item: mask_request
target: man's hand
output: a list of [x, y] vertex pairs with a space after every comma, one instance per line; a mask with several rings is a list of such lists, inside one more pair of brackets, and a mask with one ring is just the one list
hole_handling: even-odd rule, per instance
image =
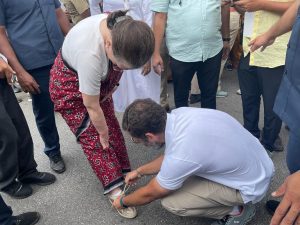
[[230, 45], [229, 41], [223, 41], [223, 47], [222, 60], [226, 60], [229, 56], [230, 52]]
[[151, 60], [149, 60], [143, 67], [142, 71], [142, 75], [146, 76], [146, 75], [150, 73], [151, 69]]
[[140, 173], [136, 170], [133, 171], [128, 173], [127, 172], [125, 179], [125, 183], [130, 185], [134, 183], [141, 177]]
[[266, 47], [272, 45], [274, 43], [275, 39], [276, 38], [271, 37], [268, 32], [262, 35], [257, 37], [253, 40], [251, 40], [249, 44], [250, 50], [252, 52], [256, 51], [257, 49], [261, 48], [260, 52], [261, 51], [264, 51]]
[[25, 71], [19, 74], [18, 75], [18, 81], [24, 92], [28, 92], [32, 94], [39, 94], [40, 92], [39, 86], [37, 82], [35, 80], [30, 74]]
[[120, 199], [122, 196], [123, 195], [120, 196], [114, 200], [113, 204], [112, 202], [113, 206], [114, 207], [117, 209], [122, 209], [123, 208], [120, 203]]
[[14, 73], [15, 75], [15, 73], [11, 67], [1, 58], [0, 59], [0, 74], [4, 74], [5, 78], [6, 77], [7, 81], [11, 86], [12, 84], [12, 77]]
[[152, 65], [154, 70], [157, 74], [161, 75], [161, 72], [164, 71], [164, 66], [163, 61], [160, 54], [159, 53], [157, 54], [154, 53], [152, 59]]
[[270, 225], [299, 225], [300, 223], [300, 172], [296, 172], [288, 177], [287, 178], [283, 184], [273, 193], [271, 194], [275, 197], [278, 197], [283, 196], [283, 198], [281, 202], [276, 210], [274, 215], [271, 221]]
[[264, 0], [239, 0], [234, 3], [234, 5], [236, 5], [242, 9], [243, 11], [250, 12], [254, 12], [259, 10], [263, 10], [263, 8]]

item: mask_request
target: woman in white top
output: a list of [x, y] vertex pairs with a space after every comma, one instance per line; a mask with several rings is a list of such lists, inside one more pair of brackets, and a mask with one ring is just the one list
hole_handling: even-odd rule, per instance
[[[57, 57], [51, 71], [50, 86], [50, 92], [56, 111], [60, 112], [81, 145], [94, 171], [104, 187], [104, 194], [109, 194], [109, 199], [113, 200], [122, 194], [120, 187], [124, 182], [124, 173], [130, 172], [130, 165], [123, 136], [114, 113], [112, 93], [117, 86], [124, 69], [140, 68], [150, 59], [154, 49], [154, 36], [148, 25], [143, 22], [134, 20], [130, 17], [125, 15], [127, 11], [117, 11], [108, 15], [102, 14], [88, 18], [75, 25], [65, 38], [61, 52]], [[136, 216], [136, 209], [130, 208], [118, 211], [123, 217], [132, 218]]]
[[[124, 112], [127, 106], [131, 103], [138, 98], [150, 98], [158, 103], [160, 99], [160, 84], [161, 80], [160, 76], [155, 73], [151, 68], [151, 60], [142, 68], [132, 70], [128, 70], [124, 71], [119, 86], [113, 95], [115, 111]], [[147, 23], [151, 28], [152, 24], [152, 12], [150, 9], [151, 0], [103, 0], [103, 12], [111, 12], [116, 10], [120, 10], [124, 9], [129, 10], [127, 14], [131, 16], [134, 20], [141, 20]]]

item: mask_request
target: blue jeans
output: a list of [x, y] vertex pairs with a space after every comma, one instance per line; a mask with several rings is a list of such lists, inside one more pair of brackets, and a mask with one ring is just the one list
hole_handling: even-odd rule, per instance
[[13, 225], [12, 216], [12, 211], [10, 207], [6, 205], [6, 204], [2, 198], [0, 194], [0, 225]]
[[49, 91], [49, 84], [50, 72], [52, 65], [47, 66], [28, 71], [29, 74], [31, 74], [38, 84], [41, 92], [40, 94], [32, 94], [32, 100], [33, 112], [35, 116], [37, 127], [45, 145], [44, 151], [49, 157], [60, 154], [60, 150], [59, 137], [55, 121], [54, 108], [53, 102], [51, 101]]
[[299, 169], [300, 171], [300, 135], [298, 134], [297, 134], [291, 130], [289, 136], [289, 140], [287, 148], [287, 157], [286, 159], [288, 168], [291, 174], [297, 172]]

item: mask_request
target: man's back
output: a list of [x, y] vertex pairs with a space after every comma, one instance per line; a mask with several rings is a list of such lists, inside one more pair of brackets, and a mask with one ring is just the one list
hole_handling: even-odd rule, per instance
[[234, 118], [223, 112], [215, 110], [191, 108], [181, 108], [174, 110], [168, 116], [166, 130], [166, 146], [165, 157], [161, 171], [158, 176], [158, 180], [162, 180], [163, 186], [165, 182], [168, 185], [178, 188], [187, 177], [194, 175], [199, 176], [241, 191], [242, 196], [245, 203], [251, 201], [259, 201], [264, 195], [267, 189], [274, 170], [273, 163], [262, 146], [259, 141], [240, 125]]

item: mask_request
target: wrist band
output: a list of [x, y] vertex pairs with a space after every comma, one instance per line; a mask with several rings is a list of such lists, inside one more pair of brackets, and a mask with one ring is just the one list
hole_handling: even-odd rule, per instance
[[123, 195], [120, 199], [120, 204], [122, 208], [128, 208], [128, 206], [124, 204], [123, 200], [124, 196]]

